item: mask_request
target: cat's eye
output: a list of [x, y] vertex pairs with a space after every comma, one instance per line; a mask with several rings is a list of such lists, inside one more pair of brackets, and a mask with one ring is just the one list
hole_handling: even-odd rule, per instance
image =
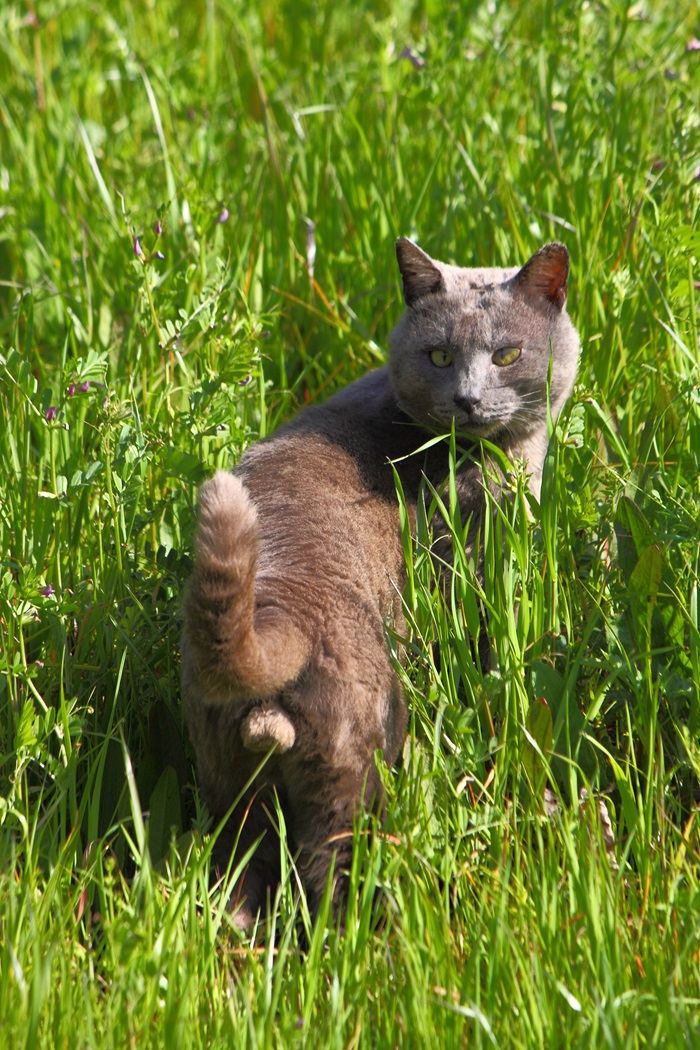
[[445, 368], [452, 364], [453, 360], [453, 355], [449, 351], [441, 348], [430, 351], [430, 359], [433, 365], [439, 368]]
[[504, 347], [494, 352], [492, 359], [493, 363], [498, 366], [507, 366], [512, 364], [521, 356], [522, 348], [518, 346]]

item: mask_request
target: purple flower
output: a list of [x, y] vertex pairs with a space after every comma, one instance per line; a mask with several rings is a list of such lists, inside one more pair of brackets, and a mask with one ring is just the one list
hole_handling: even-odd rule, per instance
[[54, 595], [54, 590], [53, 586], [49, 583], [44, 587], [40, 589], [40, 594], [46, 597], [50, 597]]
[[692, 52], [700, 50], [700, 41], [696, 38], [692, 38], [686, 45], [685, 52]]
[[228, 220], [229, 216], [229, 212], [227, 208], [223, 207], [216, 220], [217, 224], [223, 224]]
[[161, 223], [158, 219], [154, 225], [154, 231], [157, 237], [161, 235], [162, 233], [162, 227]]
[[67, 397], [71, 397], [75, 394], [76, 386], [76, 385], [73, 381], [69, 386], [67, 390]]
[[88, 391], [90, 387], [90, 383], [86, 380], [81, 384], [79, 388], [78, 388], [80, 392], [84, 393]]
[[411, 47], [407, 46], [403, 50], [399, 56], [399, 58], [409, 61], [414, 68], [418, 70], [423, 69], [426, 63], [424, 58], [420, 55]]
[[164, 254], [159, 251], [155, 251], [157, 252], [154, 252], [152, 257], [153, 257], [160, 260], [164, 260], [165, 258]]
[[134, 253], [137, 257], [142, 258], [144, 254], [140, 244], [139, 238], [136, 235], [133, 240], [133, 247]]
[[45, 411], [45, 416], [46, 420], [50, 422], [55, 420], [57, 416], [57, 406], [51, 406]]

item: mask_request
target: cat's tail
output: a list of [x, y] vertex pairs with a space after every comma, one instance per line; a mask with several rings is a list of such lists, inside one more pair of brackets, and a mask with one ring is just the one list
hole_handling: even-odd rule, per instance
[[[308, 659], [309, 643], [289, 614], [275, 604], [265, 605], [264, 595], [255, 595], [260, 541], [257, 511], [244, 485], [231, 473], [219, 472], [199, 490], [200, 514], [195, 546], [195, 564], [185, 603], [186, 629], [209, 700], [224, 702], [245, 698], [265, 700], [263, 707], [254, 708], [241, 728], [245, 745], [254, 750], [264, 750], [271, 734], [284, 751], [294, 742], [294, 727], [289, 716], [273, 701], [274, 694], [298, 677]], [[262, 709], [269, 715], [261, 722]]]

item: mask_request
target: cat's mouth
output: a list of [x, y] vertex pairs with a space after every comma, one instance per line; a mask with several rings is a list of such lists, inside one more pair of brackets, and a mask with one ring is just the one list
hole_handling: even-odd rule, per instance
[[490, 438], [496, 435], [502, 428], [502, 420], [472, 412], [468, 414], [463, 412], [455, 413], [454, 417], [456, 430], [461, 434], [476, 438]]
[[503, 424], [501, 420], [472, 413], [457, 412], [453, 413], [430, 412], [422, 425], [429, 421], [428, 425], [437, 433], [451, 430], [453, 422], [457, 433], [466, 436], [476, 439], [482, 438], [487, 439], [491, 438], [502, 430]]
[[502, 419], [473, 412], [468, 413], [461, 411], [452, 412], [436, 410], [424, 414], [411, 412], [408, 406], [402, 405], [402, 409], [421, 426], [426, 426], [437, 434], [445, 433], [451, 431], [454, 420], [455, 430], [458, 434], [475, 440], [484, 439], [493, 439], [500, 435], [507, 426]]
[[480, 420], [472, 417], [465, 420], [455, 419], [457, 432], [473, 437], [487, 438], [492, 436], [501, 428], [497, 421]]

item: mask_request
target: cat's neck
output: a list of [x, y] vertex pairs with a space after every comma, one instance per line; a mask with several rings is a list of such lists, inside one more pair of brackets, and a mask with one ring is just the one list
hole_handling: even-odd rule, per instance
[[542, 475], [548, 444], [548, 435], [546, 425], [520, 438], [502, 446], [511, 462], [523, 461], [526, 466], [526, 471], [529, 476], [529, 486], [534, 495], [539, 499], [541, 487]]

